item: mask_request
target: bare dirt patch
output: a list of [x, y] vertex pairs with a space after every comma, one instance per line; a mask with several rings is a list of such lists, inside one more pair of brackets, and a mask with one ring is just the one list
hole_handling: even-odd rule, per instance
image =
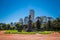
[[0, 40], [60, 40], [60, 33], [56, 32], [55, 32], [51, 34], [44, 34], [46, 35], [42, 34], [31, 34], [33, 35], [29, 34], [4, 34], [5, 31], [0, 31]]

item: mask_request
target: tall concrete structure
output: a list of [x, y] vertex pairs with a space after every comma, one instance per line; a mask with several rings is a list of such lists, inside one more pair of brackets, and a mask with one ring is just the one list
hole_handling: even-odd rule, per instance
[[28, 24], [29, 18], [27, 15], [24, 19], [24, 24]]
[[27, 32], [31, 32], [32, 31], [32, 27], [33, 25], [32, 24], [31, 15], [29, 15], [29, 19], [28, 24]]
[[20, 24], [23, 25], [23, 18], [20, 18], [19, 21]]
[[31, 19], [34, 23], [34, 13], [35, 13], [33, 9], [30, 10]]

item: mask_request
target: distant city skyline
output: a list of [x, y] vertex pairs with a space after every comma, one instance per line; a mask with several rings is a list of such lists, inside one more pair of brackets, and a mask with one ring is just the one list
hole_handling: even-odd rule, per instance
[[35, 12], [34, 16], [36, 17], [39, 16], [50, 16], [54, 18], [58, 17], [60, 14], [60, 0], [0, 0], [0, 23], [5, 23], [18, 22], [20, 18], [24, 18], [25, 16], [29, 16], [30, 13], [29, 13], [32, 8]]

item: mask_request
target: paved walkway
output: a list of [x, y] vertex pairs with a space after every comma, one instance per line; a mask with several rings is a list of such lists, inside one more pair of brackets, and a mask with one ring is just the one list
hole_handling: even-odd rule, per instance
[[27, 35], [23, 34], [4, 34], [4, 31], [0, 31], [0, 40], [60, 40], [60, 34], [56, 32], [57, 33], [48, 34], [42, 35], [44, 34], [31, 34], [33, 35], [25, 34]]

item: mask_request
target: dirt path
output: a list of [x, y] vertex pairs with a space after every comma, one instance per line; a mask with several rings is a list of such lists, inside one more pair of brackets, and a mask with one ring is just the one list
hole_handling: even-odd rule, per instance
[[27, 34], [26, 35], [22, 34], [4, 34], [4, 31], [0, 31], [0, 40], [60, 40], [60, 34], [58, 33], [46, 34], [47, 35], [39, 34], [35, 34], [31, 35]]

